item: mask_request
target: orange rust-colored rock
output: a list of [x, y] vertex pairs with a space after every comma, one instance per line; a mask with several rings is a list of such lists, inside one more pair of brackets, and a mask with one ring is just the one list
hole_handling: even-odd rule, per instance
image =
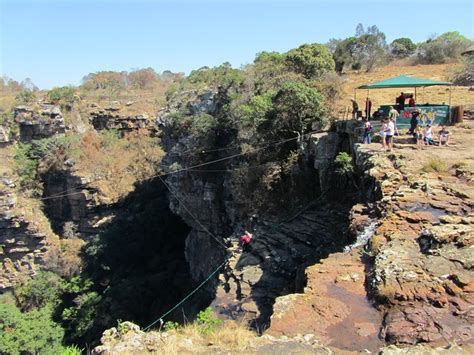
[[303, 295], [291, 295], [278, 298], [274, 306], [274, 313], [271, 320], [270, 334], [279, 335], [293, 336], [299, 333], [314, 333], [327, 344], [342, 349], [353, 350], [367, 348], [377, 349], [382, 343], [378, 338], [378, 334], [382, 320], [382, 314], [373, 307], [367, 300], [365, 286], [365, 265], [358, 250], [350, 253], [344, 253], [333, 254], [322, 262], [307, 269], [308, 284]]

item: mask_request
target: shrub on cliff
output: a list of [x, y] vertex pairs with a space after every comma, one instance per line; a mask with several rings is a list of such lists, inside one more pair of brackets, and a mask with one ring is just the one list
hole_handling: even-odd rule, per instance
[[61, 109], [70, 111], [74, 102], [76, 98], [75, 94], [76, 88], [69, 86], [62, 87], [56, 87], [47, 92], [47, 96], [50, 101], [56, 104], [60, 104]]
[[218, 318], [213, 312], [212, 308], [211, 307], [207, 307], [206, 309], [199, 312], [197, 316], [197, 321], [196, 321], [199, 327], [200, 332], [204, 334], [206, 334], [214, 332], [223, 324], [223, 321]]
[[23, 313], [12, 304], [0, 304], [0, 353], [5, 354], [22, 354], [27, 353], [36, 354], [40, 353], [49, 354], [57, 354], [61, 352], [62, 348], [61, 342], [63, 337], [63, 331], [59, 325], [52, 321], [49, 307], [45, 307], [40, 310], [34, 310], [29, 312]]
[[213, 68], [205, 67], [191, 71], [188, 77], [170, 86], [170, 87], [166, 92], [166, 96], [167, 100], [171, 100], [176, 94], [180, 94], [189, 91], [194, 91], [199, 93], [205, 90], [214, 89], [221, 87], [227, 89], [233, 86], [238, 87], [244, 82], [245, 76], [243, 70], [232, 68], [231, 64], [227, 62], [219, 66]]
[[25, 144], [19, 143], [15, 148], [13, 157], [15, 162], [15, 170], [19, 178], [20, 185], [25, 188], [25, 187], [32, 188], [37, 175], [36, 167], [37, 169], [37, 161], [31, 158], [29, 154], [31, 148], [31, 144]]
[[191, 121], [191, 132], [195, 134], [205, 134], [209, 133], [212, 129], [216, 127], [218, 122], [216, 118], [210, 115], [205, 113], [201, 113], [200, 115], [194, 116], [193, 117]]
[[345, 175], [352, 174], [354, 170], [354, 168], [352, 162], [352, 158], [348, 153], [344, 152], [340, 152], [336, 157], [334, 161], [335, 165], [335, 170], [336, 174], [343, 176]]
[[20, 104], [26, 104], [31, 103], [35, 100], [36, 96], [35, 92], [31, 90], [27, 89], [25, 89], [18, 93], [15, 97], [15, 101]]
[[267, 93], [262, 95], [253, 96], [248, 103], [243, 104], [237, 107], [235, 111], [236, 114], [241, 121], [244, 126], [257, 126], [265, 120], [267, 115], [272, 109], [272, 101], [273, 93]]
[[40, 309], [47, 306], [54, 307], [60, 302], [60, 298], [62, 293], [63, 281], [59, 276], [51, 272], [39, 272], [34, 278], [27, 283], [15, 289], [14, 294], [18, 305], [22, 311], [29, 311], [35, 309]]

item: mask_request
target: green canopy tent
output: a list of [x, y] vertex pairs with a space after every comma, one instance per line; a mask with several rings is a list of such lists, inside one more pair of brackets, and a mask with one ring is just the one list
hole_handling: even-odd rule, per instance
[[[415, 88], [415, 101], [416, 99], [417, 93], [416, 89], [419, 87], [440, 86], [447, 86], [451, 87], [452, 83], [444, 81], [436, 81], [428, 79], [414, 77], [411, 76], [402, 75], [381, 81], [366, 84], [358, 87], [357, 89], [367, 89], [367, 96], [369, 96], [369, 90], [372, 89], [400, 88]], [[449, 108], [451, 105], [451, 88], [449, 91]], [[356, 91], [354, 94], [354, 99], [356, 99]]]
[[[366, 89], [368, 90], [372, 89], [395, 88], [415, 88], [415, 99], [416, 97], [416, 87], [441, 86], [451, 86], [453, 83], [442, 81], [436, 81], [428, 79], [418, 78], [410, 76], [402, 75], [381, 81], [367, 84], [360, 86], [356, 89]], [[450, 92], [450, 102], [451, 100], [451, 90]]]
[[449, 86], [453, 83], [442, 81], [437, 81], [426, 79], [418, 78], [410, 76], [401, 75], [396, 77], [381, 81], [363, 85], [358, 87], [358, 89], [371, 89], [394, 88], [399, 88], [412, 87], [410, 88], [433, 86]]

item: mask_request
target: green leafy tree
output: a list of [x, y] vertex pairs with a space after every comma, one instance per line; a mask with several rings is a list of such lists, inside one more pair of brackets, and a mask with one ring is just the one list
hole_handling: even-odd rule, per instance
[[266, 119], [267, 114], [271, 111], [272, 107], [272, 93], [266, 93], [266, 94], [254, 96], [251, 99], [248, 103], [240, 105], [236, 110], [237, 115], [241, 121], [244, 125], [257, 126]]
[[217, 126], [217, 119], [211, 115], [204, 113], [202, 113], [196, 116], [193, 116], [191, 123], [191, 131], [196, 134], [206, 134], [210, 132], [211, 130]]
[[336, 66], [336, 71], [341, 74], [344, 69], [344, 67], [350, 65], [353, 69], [358, 69], [365, 67], [366, 71], [370, 71], [377, 65], [383, 61], [385, 57], [386, 43], [386, 39], [385, 34], [378, 29], [377, 26], [369, 26], [365, 32], [361, 23], [357, 28], [355, 37], [350, 37], [338, 43], [334, 51], [333, 56]]
[[426, 41], [418, 46], [417, 57], [419, 63], [426, 64], [436, 64], [445, 63], [451, 60], [458, 60], [462, 51], [472, 44], [470, 40], [458, 32], [447, 32], [435, 38]]
[[40, 309], [47, 306], [54, 307], [59, 304], [63, 286], [63, 280], [58, 275], [51, 272], [45, 272], [40, 272], [26, 284], [19, 287], [14, 290], [14, 294], [18, 304], [22, 311], [29, 311], [35, 309]]
[[378, 29], [377, 26], [374, 25], [369, 27], [366, 32], [357, 37], [356, 56], [358, 62], [365, 66], [367, 72], [371, 71], [376, 65], [383, 61], [385, 56], [386, 38], [385, 34]]
[[279, 131], [284, 130], [298, 132], [306, 132], [311, 131], [313, 122], [322, 125], [326, 122], [326, 112], [322, 96], [319, 91], [302, 83], [294, 82], [288, 82], [278, 91], [273, 100], [273, 116], [270, 120], [270, 126], [273, 131]]
[[357, 61], [356, 55], [358, 46], [358, 39], [355, 37], [350, 37], [343, 40], [338, 43], [334, 51], [333, 56], [335, 63], [335, 68], [337, 73], [342, 73], [346, 65], [350, 65], [353, 66]]
[[246, 88], [255, 88], [255, 92], [258, 96], [269, 91], [273, 91], [280, 87], [280, 86], [292, 76], [294, 77], [296, 74], [292, 72], [285, 63], [285, 55], [277, 52], [262, 52], [257, 54], [255, 59], [253, 65], [247, 66], [246, 71]]
[[413, 54], [415, 51], [417, 47], [415, 43], [413, 43], [411, 39], [406, 37], [402, 37], [404, 38], [399, 38], [394, 40], [390, 45], [390, 55], [395, 58], [404, 58], [409, 56]]
[[291, 50], [286, 54], [285, 61], [288, 67], [292, 70], [303, 75], [308, 79], [315, 79], [319, 78], [328, 72], [334, 71], [335, 65], [331, 54], [325, 46], [321, 44], [314, 43], [312, 44], [305, 44], [295, 49]]
[[49, 307], [45, 307], [40, 310], [34, 310], [29, 312], [23, 313], [12, 304], [0, 304], [0, 353], [5, 354], [23, 354], [27, 353], [34, 354], [56, 354], [61, 353], [62, 349], [61, 343], [63, 336], [63, 331], [61, 327], [51, 320], [51, 312]]

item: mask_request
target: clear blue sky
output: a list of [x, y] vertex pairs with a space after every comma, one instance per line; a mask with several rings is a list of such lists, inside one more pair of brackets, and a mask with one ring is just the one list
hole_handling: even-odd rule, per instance
[[256, 53], [262, 51], [285, 51], [303, 43], [314, 42], [326, 43], [329, 38], [343, 38], [353, 35], [357, 24], [376, 25], [386, 33], [388, 41], [405, 35], [416, 41], [426, 40], [431, 34], [452, 31], [459, 31], [470, 38], [474, 38], [474, 0], [458, 1], [454, 0], [342, 1], [241, 0], [201, 1], [103, 0], [99, 1], [83, 0], [1, 0], [0, 73], [19, 80], [29, 77], [41, 88], [50, 88], [58, 85], [79, 84], [84, 75], [98, 70], [130, 70], [134, 68], [152, 67], [157, 71], [169, 70], [187, 72], [205, 65], [214, 66], [227, 61], [238, 67], [252, 61]]

